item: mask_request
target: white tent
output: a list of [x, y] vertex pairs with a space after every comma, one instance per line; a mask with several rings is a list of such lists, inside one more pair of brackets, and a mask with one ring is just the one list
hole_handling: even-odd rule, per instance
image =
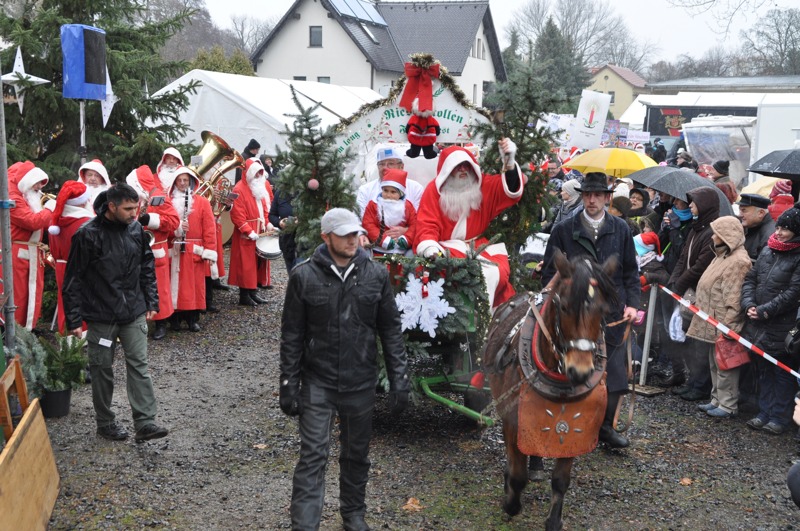
[[155, 93], [153, 97], [172, 91], [193, 81], [200, 81], [196, 94], [189, 94], [189, 107], [180, 114], [180, 120], [189, 126], [188, 134], [178, 142], [200, 144], [200, 131], [209, 130], [226, 140], [234, 149], [242, 150], [252, 137], [260, 143], [262, 153], [275, 154], [275, 145], [286, 150], [286, 138], [282, 133], [287, 125], [291, 128], [294, 119], [286, 115], [300, 113], [292, 100], [290, 87], [294, 86], [301, 104], [306, 108], [321, 103], [315, 114], [320, 117], [322, 127], [335, 125], [343, 118], [352, 115], [363, 105], [381, 98], [377, 92], [364, 87], [346, 87], [315, 82], [286, 80], [229, 74], [200, 70], [193, 70]]

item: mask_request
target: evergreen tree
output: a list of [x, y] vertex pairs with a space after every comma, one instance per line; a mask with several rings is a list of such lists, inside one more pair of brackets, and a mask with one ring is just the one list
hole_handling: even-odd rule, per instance
[[251, 76], [256, 76], [249, 58], [240, 50], [235, 50], [230, 57], [226, 57], [222, 46], [215, 46], [210, 50], [200, 50], [190, 64], [190, 69], [200, 69], [210, 71]]
[[536, 74], [544, 87], [548, 87], [557, 100], [562, 102], [557, 108], [547, 109], [551, 112], [564, 113], [573, 113], [577, 111], [582, 90], [591, 84], [591, 77], [589, 72], [583, 65], [582, 58], [577, 56], [571, 43], [561, 32], [553, 20], [549, 18], [543, 30], [536, 40], [533, 51], [533, 56]]
[[277, 178], [276, 188], [293, 198], [292, 203], [296, 222], [285, 229], [294, 231], [299, 255], [308, 257], [322, 241], [320, 235], [320, 221], [325, 212], [332, 208], [344, 208], [357, 213], [353, 180], [344, 177], [344, 165], [349, 157], [349, 152], [340, 153], [336, 147], [336, 134], [334, 128], [330, 127], [324, 130], [320, 128], [321, 119], [314, 113], [320, 105], [304, 108], [292, 86], [292, 98], [300, 113], [288, 115], [295, 120], [291, 130], [287, 127], [285, 133], [289, 151], [278, 150], [276, 164], [283, 167]]
[[106, 58], [114, 93], [119, 99], [112, 111], [107, 126], [103, 128], [100, 101], [86, 101], [86, 143], [88, 159], [100, 158], [106, 166], [112, 179], [121, 180], [134, 168], [142, 164], [156, 164], [166, 146], [182, 136], [187, 127], [178, 121], [180, 112], [189, 106], [187, 94], [194, 91], [196, 85], [185, 86], [175, 92], [151, 99], [148, 95], [185, 71], [186, 63], [161, 61], [158, 53], [161, 46], [182, 27], [193, 11], [185, 9], [175, 16], [150, 22], [144, 20], [142, 3], [137, 0], [98, 0], [91, 2], [45, 0], [31, 5], [18, 16], [0, 15], [0, 38], [10, 44], [0, 55], [3, 72], [10, 71], [18, 45], [22, 47], [26, 72], [52, 82], [25, 90], [24, 114], [9, 106], [5, 112], [8, 141], [9, 164], [26, 159], [32, 160], [58, 182], [75, 178], [80, 162], [80, 133], [79, 100], [62, 98], [63, 81], [60, 25], [80, 23], [97, 27], [106, 31]]
[[512, 29], [509, 36], [510, 43], [508, 47], [501, 52], [507, 75], [509, 79], [515, 71], [519, 68], [522, 62], [521, 51], [521, 38], [518, 30]]

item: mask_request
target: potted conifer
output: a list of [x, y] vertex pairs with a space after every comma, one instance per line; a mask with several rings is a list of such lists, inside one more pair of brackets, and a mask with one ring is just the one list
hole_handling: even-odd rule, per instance
[[38, 338], [46, 353], [45, 361], [46, 375], [43, 384], [44, 391], [41, 401], [43, 415], [49, 418], [66, 416], [69, 412], [72, 390], [85, 382], [85, 369], [88, 360], [84, 353], [85, 339], [80, 339], [70, 336], [62, 336], [57, 334], [54, 344], [42, 337]]

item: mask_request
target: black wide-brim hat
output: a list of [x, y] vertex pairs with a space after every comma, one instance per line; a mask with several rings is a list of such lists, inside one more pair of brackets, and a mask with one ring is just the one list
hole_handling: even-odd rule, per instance
[[583, 183], [581, 183], [580, 187], [576, 187], [575, 190], [581, 193], [590, 192], [610, 193], [612, 191], [607, 183], [607, 178], [606, 174], [599, 172], [590, 172], [585, 175]]

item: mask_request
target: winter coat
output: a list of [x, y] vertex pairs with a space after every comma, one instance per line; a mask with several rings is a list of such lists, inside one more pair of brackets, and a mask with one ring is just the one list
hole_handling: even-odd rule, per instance
[[159, 299], [156, 281], [154, 256], [141, 225], [136, 221], [126, 225], [109, 220], [105, 217], [106, 203], [104, 203], [95, 218], [81, 227], [73, 237], [64, 279], [63, 298], [65, 309], [67, 330], [79, 328], [83, 320], [91, 322], [127, 324], [149, 311], [159, 311]]
[[775, 231], [775, 222], [768, 213], [758, 226], [746, 229], [745, 243], [744, 245], [751, 260], [755, 262], [760, 254], [761, 250], [765, 247], [769, 238]]
[[693, 220], [680, 221], [676, 214], [668, 210], [666, 216], [670, 222], [664, 222], [659, 234], [659, 238], [664, 259], [664, 265], [667, 271], [671, 274], [674, 270], [680, 257], [684, 244], [693, 224]]
[[[724, 216], [710, 223], [712, 230], [725, 244], [714, 247], [715, 257], [700, 278], [696, 290], [696, 305], [710, 316], [723, 323], [736, 332], [740, 332], [744, 324], [745, 314], [740, 304], [742, 284], [747, 273], [751, 268], [751, 263], [744, 246], [744, 232], [739, 220], [732, 216]], [[712, 344], [719, 335], [717, 329], [694, 314], [687, 333], [689, 337]]]
[[312, 257], [294, 268], [288, 282], [283, 312], [280, 351], [281, 383], [287, 380], [293, 387], [303, 381], [340, 392], [352, 392], [375, 388], [378, 377], [377, 335], [381, 338], [388, 379], [392, 390], [403, 391], [409, 389], [406, 357], [401, 329], [401, 321], [389, 280], [387, 269], [382, 265], [372, 261], [361, 247], [343, 274], [332, 260], [325, 244], [316, 249]]
[[724, 176], [714, 181], [714, 185], [723, 193], [731, 204], [735, 203], [737, 198], [739, 194], [736, 186], [728, 176]]
[[[782, 252], [776, 251], [765, 246], [752, 269], [747, 274], [742, 288], [741, 305], [745, 312], [748, 308], [755, 307], [760, 319], [754, 320], [748, 319], [742, 335], [753, 341], [768, 353], [778, 358], [786, 360], [788, 356], [785, 351], [784, 344], [785, 337], [796, 321], [797, 311], [800, 306], [800, 249]], [[800, 240], [796, 238], [793, 242]]]
[[683, 296], [689, 288], [695, 288], [701, 276], [715, 256], [711, 237], [713, 232], [709, 224], [719, 217], [719, 198], [716, 192], [711, 187], [703, 187], [694, 190], [691, 199], [698, 208], [698, 219], [694, 221], [685, 241], [679, 258], [671, 275], [669, 283], [677, 294]]
[[582, 206], [582, 203], [579, 196], [573, 202], [566, 202], [562, 200], [556, 209], [556, 212], [551, 227], [551, 232], [554, 225], [571, 217], [572, 217], [577, 209]]

